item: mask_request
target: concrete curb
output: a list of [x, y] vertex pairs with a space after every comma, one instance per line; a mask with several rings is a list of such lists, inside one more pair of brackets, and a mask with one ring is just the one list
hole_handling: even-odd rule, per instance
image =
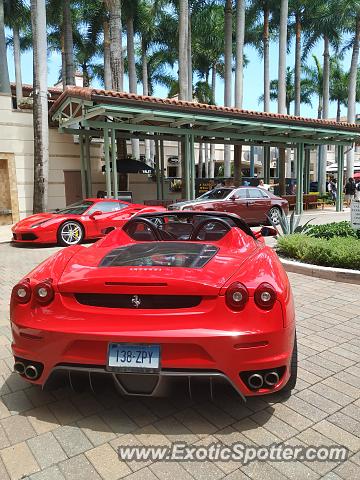
[[325, 279], [339, 282], [355, 284], [360, 285], [360, 271], [356, 270], [345, 269], [306, 264], [299, 262], [279, 257], [280, 260], [286, 271], [289, 272]]

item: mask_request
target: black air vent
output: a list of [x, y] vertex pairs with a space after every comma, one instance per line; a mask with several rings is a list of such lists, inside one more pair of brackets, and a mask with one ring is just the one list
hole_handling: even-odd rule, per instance
[[75, 297], [78, 302], [82, 304], [96, 307], [117, 308], [140, 309], [174, 309], [189, 308], [197, 306], [201, 302], [202, 296], [174, 295], [154, 295], [120, 294], [108, 294], [86, 293], [76, 293]]

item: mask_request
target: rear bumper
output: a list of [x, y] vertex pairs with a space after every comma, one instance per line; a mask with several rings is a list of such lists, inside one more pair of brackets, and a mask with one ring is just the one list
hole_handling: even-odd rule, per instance
[[[280, 390], [286, 383], [289, 377], [289, 370], [294, 340], [295, 325], [291, 321], [288, 326], [265, 332], [243, 333], [213, 329], [197, 331], [186, 329], [158, 331], [151, 334], [147, 331], [124, 331], [120, 333], [109, 332], [74, 332], [41, 330], [18, 325], [12, 322], [13, 343], [12, 348], [14, 357], [43, 364], [43, 369], [39, 378], [31, 383], [44, 385], [53, 372], [60, 369], [66, 371], [79, 370], [91, 373], [94, 368], [99, 372], [114, 374], [107, 370], [107, 354], [109, 342], [140, 343], [161, 344], [161, 369], [160, 376], [178, 376], [180, 371], [186, 376], [193, 376], [188, 372], [198, 372], [206, 377], [217, 376], [225, 377], [242, 396], [260, 395]], [[284, 372], [277, 385], [272, 388], [261, 388], [255, 391], [249, 388], [239, 375], [244, 372], [282, 368]]]

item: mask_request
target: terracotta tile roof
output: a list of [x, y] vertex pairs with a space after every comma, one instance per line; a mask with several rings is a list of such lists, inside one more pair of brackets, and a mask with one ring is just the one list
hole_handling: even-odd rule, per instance
[[67, 97], [72, 97], [81, 98], [92, 101], [95, 103], [108, 103], [117, 104], [124, 103], [141, 104], [141, 106], [150, 106], [154, 105], [163, 108], [168, 108], [186, 113], [217, 113], [223, 115], [231, 116], [235, 119], [243, 119], [257, 121], [270, 121], [276, 123], [288, 123], [290, 120], [293, 125], [308, 127], [318, 127], [342, 130], [351, 130], [360, 133], [360, 125], [345, 123], [338, 123], [333, 120], [327, 120], [312, 118], [299, 117], [291, 115], [273, 113], [269, 112], [260, 112], [248, 110], [244, 110], [232, 107], [219, 106], [179, 100], [171, 98], [161, 98], [150, 96], [139, 95], [132, 93], [82, 87], [75, 87], [71, 86], [66, 88], [57, 100], [53, 104], [49, 113], [52, 115]]
[[[54, 99], [59, 97], [63, 91], [63, 89], [62, 88], [54, 87], [48, 87], [48, 91], [54, 98]], [[33, 88], [33, 84], [23, 84], [22, 87], [24, 96], [28, 96], [28, 94], [32, 92]], [[11, 89], [13, 94], [15, 94], [16, 88], [15, 82], [11, 82]]]

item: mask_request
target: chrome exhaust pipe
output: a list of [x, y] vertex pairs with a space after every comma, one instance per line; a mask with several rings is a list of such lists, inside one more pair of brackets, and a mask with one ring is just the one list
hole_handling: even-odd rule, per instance
[[14, 365], [14, 371], [19, 374], [22, 375], [25, 373], [25, 366], [23, 362], [17, 361]]
[[39, 375], [38, 368], [33, 365], [28, 365], [25, 369], [25, 375], [28, 379], [35, 380]]
[[267, 385], [272, 387], [276, 385], [279, 381], [279, 376], [277, 372], [275, 371], [271, 372], [268, 372], [265, 376], [264, 378], [265, 382]]
[[248, 383], [250, 387], [254, 389], [258, 389], [262, 387], [263, 385], [263, 379], [262, 375], [255, 373], [256, 374], [252, 374], [248, 379]]

